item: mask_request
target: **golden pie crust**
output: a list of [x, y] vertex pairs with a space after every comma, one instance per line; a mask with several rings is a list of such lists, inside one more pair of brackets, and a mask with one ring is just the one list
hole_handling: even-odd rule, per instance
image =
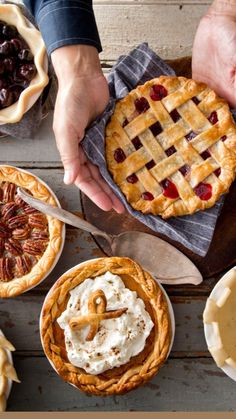
[[236, 160], [236, 126], [233, 120], [228, 104], [213, 91], [204, 84], [193, 80], [182, 77], [162, 76], [149, 81], [133, 90], [123, 99], [117, 102], [114, 113], [106, 128], [106, 138], [105, 142], [107, 167], [115, 182], [124, 194], [127, 200], [133, 208], [147, 214], [159, 215], [164, 218], [189, 214], [212, 207], [222, 194], [226, 193], [235, 178]]
[[204, 324], [210, 324], [212, 328], [211, 337], [211, 344], [208, 348], [212, 355], [218, 367], [222, 367], [226, 364], [236, 370], [236, 268], [233, 268], [221, 279], [217, 285], [220, 288], [218, 292], [208, 298], [203, 315]]
[[47, 60], [46, 50], [44, 42], [40, 33], [23, 15], [20, 9], [17, 5], [7, 4], [0, 4], [0, 19], [11, 25], [15, 26], [20, 34], [27, 42], [34, 57], [34, 63], [36, 67], [37, 73], [36, 75], [27, 88], [23, 90], [17, 102], [8, 107], [4, 108], [0, 110], [0, 124], [13, 123], [19, 122], [22, 118], [24, 114], [33, 104], [49, 81], [47, 73], [45, 70], [45, 64]]
[[[6, 282], [0, 280], [0, 298], [7, 298], [14, 297], [26, 291], [41, 282], [52, 268], [57, 259], [59, 253], [60, 253], [63, 243], [64, 226], [62, 222], [50, 216], [46, 216], [48, 225], [48, 233], [49, 237], [47, 246], [42, 256], [33, 267], [30, 272], [23, 276]], [[30, 173], [11, 166], [0, 166], [0, 186], [2, 182], [9, 182], [29, 190], [33, 196], [51, 205], [57, 206], [55, 199], [46, 186]]]
[[[46, 298], [41, 315], [41, 335], [44, 351], [58, 373], [65, 381], [88, 393], [101, 396], [125, 393], [145, 383], [156, 374], [167, 358], [171, 340], [171, 324], [166, 299], [162, 291], [154, 279], [135, 262], [127, 258], [112, 257], [104, 258], [89, 262], [73, 269], [70, 273], [63, 275], [54, 285]], [[104, 372], [98, 375], [87, 374], [83, 369], [73, 366], [68, 360], [65, 347], [64, 334], [56, 321], [66, 308], [71, 290], [88, 278], [94, 278], [108, 272], [119, 275], [127, 288], [137, 292], [138, 296], [144, 301], [146, 309], [149, 313], [154, 324], [152, 331], [146, 341], [145, 347], [141, 353], [131, 358], [127, 364]]]

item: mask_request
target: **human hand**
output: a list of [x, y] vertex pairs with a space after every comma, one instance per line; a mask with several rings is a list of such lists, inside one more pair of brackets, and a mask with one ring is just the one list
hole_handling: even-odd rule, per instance
[[205, 15], [201, 20], [196, 33], [193, 47], [192, 70], [193, 78], [204, 82], [229, 102], [231, 106], [236, 107], [236, 0], [215, 0]]
[[58, 80], [59, 87], [55, 106], [53, 128], [55, 135], [58, 149], [60, 153], [65, 171], [64, 180], [66, 184], [74, 184], [82, 191], [96, 204], [103, 210], [108, 211], [113, 208], [119, 213], [123, 212], [124, 208], [122, 204], [101, 176], [97, 167], [88, 161], [79, 143], [83, 139], [86, 127], [99, 115], [104, 111], [109, 99], [109, 92], [107, 82], [102, 72], [97, 51], [95, 47], [82, 45], [71, 45], [56, 49], [52, 54], [52, 61]]

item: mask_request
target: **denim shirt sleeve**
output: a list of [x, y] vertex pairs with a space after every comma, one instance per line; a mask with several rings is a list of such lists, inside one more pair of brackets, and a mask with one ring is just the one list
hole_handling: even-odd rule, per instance
[[91, 45], [97, 48], [100, 53], [102, 49], [96, 23], [92, 5], [92, 0], [25, 0], [24, 2], [34, 16], [44, 39], [47, 49], [49, 55], [56, 49], [62, 46], [76, 44]]

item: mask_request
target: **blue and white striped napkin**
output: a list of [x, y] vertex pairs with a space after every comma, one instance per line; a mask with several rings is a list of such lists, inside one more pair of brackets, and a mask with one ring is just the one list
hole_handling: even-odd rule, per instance
[[100, 173], [123, 203], [130, 214], [146, 225], [154, 231], [163, 235], [181, 244], [195, 253], [201, 256], [205, 256], [207, 252], [211, 242], [217, 220], [223, 205], [223, 197], [218, 201], [215, 206], [210, 209], [198, 212], [193, 215], [178, 217], [167, 220], [163, 220], [158, 216], [148, 215], [144, 215], [140, 212], [133, 210], [126, 200], [120, 189], [117, 187], [107, 169], [104, 148], [104, 140], [105, 126], [113, 112], [116, 101], [124, 97], [131, 90], [139, 84], [142, 84], [148, 80], [163, 75], [175, 75], [174, 71], [144, 43], [134, 49], [129, 55], [120, 57], [120, 58], [109, 74], [108, 79], [110, 91], [110, 101], [103, 115], [94, 122], [88, 130], [82, 144], [82, 146], [89, 160], [99, 167]]

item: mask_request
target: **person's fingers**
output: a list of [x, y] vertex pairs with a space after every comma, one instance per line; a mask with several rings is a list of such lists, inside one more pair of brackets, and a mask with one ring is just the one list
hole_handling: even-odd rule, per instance
[[101, 187], [106, 194], [110, 199], [112, 201], [113, 209], [118, 213], [124, 213], [125, 211], [125, 207], [113, 192], [112, 190], [100, 174], [99, 169], [91, 163], [87, 161], [87, 165], [91, 174], [93, 178]]

